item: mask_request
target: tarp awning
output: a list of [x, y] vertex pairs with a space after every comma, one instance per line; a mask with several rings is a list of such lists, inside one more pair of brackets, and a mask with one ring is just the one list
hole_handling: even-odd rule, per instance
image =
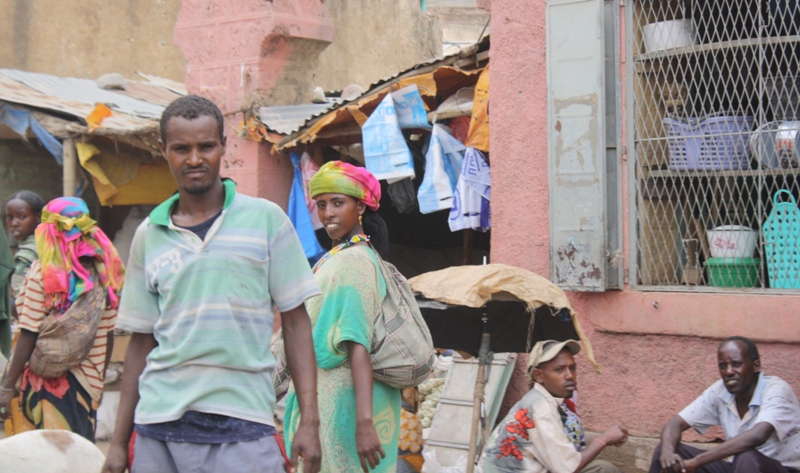
[[559, 288], [547, 279], [523, 268], [500, 264], [488, 264], [473, 266], [456, 266], [422, 274], [408, 280], [412, 290], [428, 299], [448, 304], [475, 308], [479, 308], [492, 301], [520, 301], [526, 304], [530, 313], [543, 306], [551, 307], [554, 314], [563, 309], [569, 311], [576, 331], [584, 345], [587, 358], [595, 367], [599, 368], [594, 356], [590, 342], [586, 337], [566, 294]]

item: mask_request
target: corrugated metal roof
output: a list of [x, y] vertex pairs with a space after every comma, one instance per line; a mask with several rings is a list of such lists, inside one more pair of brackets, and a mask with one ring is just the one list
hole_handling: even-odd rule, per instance
[[337, 105], [344, 102], [344, 100], [335, 100], [327, 103], [317, 104], [307, 104], [283, 106], [263, 107], [259, 108], [259, 117], [261, 122], [271, 130], [281, 134], [287, 135], [295, 132], [301, 128], [309, 120], [325, 113], [332, 109]]
[[157, 86], [165, 88], [177, 94], [182, 95], [189, 95], [184, 83], [177, 82], [170, 79], [160, 77], [147, 74], [137, 71], [137, 74], [148, 80], [150, 82]]
[[86, 104], [93, 107], [98, 102], [103, 103], [114, 111], [138, 117], [158, 120], [165, 107], [99, 88], [94, 81], [88, 79], [66, 78], [45, 74], [6, 69], [0, 69], [0, 74], [8, 78], [19, 82], [30, 88], [47, 95], [58, 99]]
[[[61, 77], [15, 70], [0, 69], [0, 101], [29, 107], [43, 114], [48, 114], [61, 120], [39, 120], [50, 133], [60, 138], [75, 134], [91, 134], [115, 136], [120, 139], [124, 136], [141, 140], [158, 131], [158, 122], [165, 107], [185, 90], [181, 84], [152, 76], [143, 75], [148, 81], [126, 81], [126, 90], [106, 90], [99, 87], [92, 80]], [[86, 125], [86, 117], [90, 115], [99, 101], [110, 107], [114, 113], [102, 121], [101, 127], [91, 132]], [[146, 147], [155, 148], [154, 140]], [[68, 117], [75, 117], [72, 121]]]
[[[274, 131], [284, 135], [290, 135], [309, 125], [310, 121], [335, 109], [357, 101], [373, 93], [375, 88], [419, 69], [457, 59], [462, 56], [468, 56], [471, 52], [476, 53], [480, 51], [488, 50], [490, 38], [488, 34], [479, 41], [470, 47], [465, 47], [456, 52], [440, 57], [432, 58], [370, 84], [362, 94], [344, 99], [338, 99], [334, 104], [307, 104], [290, 106], [264, 107], [260, 109], [259, 118], [262, 123]], [[265, 114], [265, 109], [273, 122], [273, 124], [268, 123]], [[281, 126], [282, 130], [273, 127]], [[313, 110], [312, 107], [320, 107]], [[275, 109], [287, 109], [275, 111]]]

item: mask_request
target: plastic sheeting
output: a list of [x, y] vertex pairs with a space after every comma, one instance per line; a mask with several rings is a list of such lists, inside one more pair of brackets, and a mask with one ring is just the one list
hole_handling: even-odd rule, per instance
[[412, 156], [401, 130], [399, 120], [392, 95], [388, 93], [364, 124], [362, 128], [366, 168], [379, 180], [397, 180], [414, 176], [415, 174]]
[[174, 193], [177, 189], [177, 185], [172, 177], [167, 162], [162, 159], [152, 163], [145, 163], [135, 157], [119, 153], [104, 153], [94, 144], [77, 142], [76, 148], [81, 166], [89, 172], [92, 177], [94, 187], [101, 204], [105, 206], [122, 205], [152, 205], [160, 203]]
[[454, 195], [453, 202], [448, 222], [452, 232], [467, 229], [472, 229], [484, 232], [489, 230], [491, 226], [490, 209], [491, 180], [489, 163], [480, 151], [470, 147], [466, 151], [465, 156]]
[[306, 257], [311, 265], [315, 263], [318, 258], [322, 256], [325, 252], [317, 240], [303, 190], [303, 182], [301, 166], [301, 158], [295, 153], [291, 153], [290, 155], [294, 169], [294, 177], [289, 197], [287, 214], [293, 225], [297, 233], [303, 247]]
[[42, 144], [54, 157], [60, 165], [63, 161], [63, 145], [47, 131], [41, 125], [28, 110], [14, 108], [8, 105], [0, 103], [0, 123], [10, 128], [24, 139], [27, 137], [27, 133], [30, 128]]
[[470, 128], [466, 145], [485, 152], [489, 152], [490, 146], [489, 105], [489, 66], [487, 66], [480, 75], [477, 83], [475, 87], [475, 95], [473, 101], [473, 108]]
[[453, 196], [461, 169], [465, 149], [464, 145], [449, 134], [447, 128], [438, 124], [434, 126], [426, 157], [425, 172], [423, 180], [418, 191], [418, 200], [421, 213], [426, 214], [441, 210], [451, 209], [453, 202]]

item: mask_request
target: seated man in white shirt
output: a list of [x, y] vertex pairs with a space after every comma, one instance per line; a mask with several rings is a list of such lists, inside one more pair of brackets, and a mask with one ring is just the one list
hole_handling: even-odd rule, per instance
[[[675, 472], [730, 473], [783, 473], [800, 471], [800, 409], [797, 398], [787, 383], [779, 378], [761, 373], [761, 363], [756, 345], [749, 339], [736, 336], [723, 340], [718, 349], [718, 363], [721, 378], [692, 403], [669, 421], [662, 432], [661, 444], [655, 449], [649, 473]], [[706, 451], [680, 444], [681, 433], [691, 427], [703, 434], [709, 426], [722, 426], [726, 442]], [[733, 461], [724, 461], [732, 455]]]
[[619, 469], [607, 461], [594, 460], [606, 445], [620, 445], [627, 440], [627, 429], [615, 426], [605, 431], [586, 446], [585, 431], [571, 398], [577, 386], [577, 376], [574, 355], [580, 351], [580, 345], [574, 340], [559, 342], [550, 340], [537, 343], [529, 355], [528, 364], [529, 372], [536, 384], [522, 399], [513, 406], [506, 417], [495, 429], [486, 444], [481, 461], [483, 473], [620, 473]]

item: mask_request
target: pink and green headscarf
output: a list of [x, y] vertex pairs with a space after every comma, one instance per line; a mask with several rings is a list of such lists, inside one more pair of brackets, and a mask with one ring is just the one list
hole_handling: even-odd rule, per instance
[[370, 172], [363, 168], [339, 161], [331, 161], [322, 166], [309, 182], [309, 195], [313, 198], [320, 194], [331, 193], [349, 195], [361, 201], [369, 208], [374, 211], [378, 209], [381, 196], [381, 190], [379, 182]]
[[109, 306], [114, 309], [118, 308], [120, 290], [123, 284], [125, 272], [124, 266], [116, 250], [106, 235], [89, 216], [89, 209], [81, 198], [63, 197], [52, 200], [46, 205], [42, 213], [42, 221], [35, 231], [37, 248], [42, 267], [43, 283], [47, 303], [52, 303], [58, 312], [63, 312], [81, 295], [93, 289], [94, 283], [89, 272], [81, 264], [78, 258], [87, 257], [96, 259], [95, 265], [102, 284], [107, 292]]

